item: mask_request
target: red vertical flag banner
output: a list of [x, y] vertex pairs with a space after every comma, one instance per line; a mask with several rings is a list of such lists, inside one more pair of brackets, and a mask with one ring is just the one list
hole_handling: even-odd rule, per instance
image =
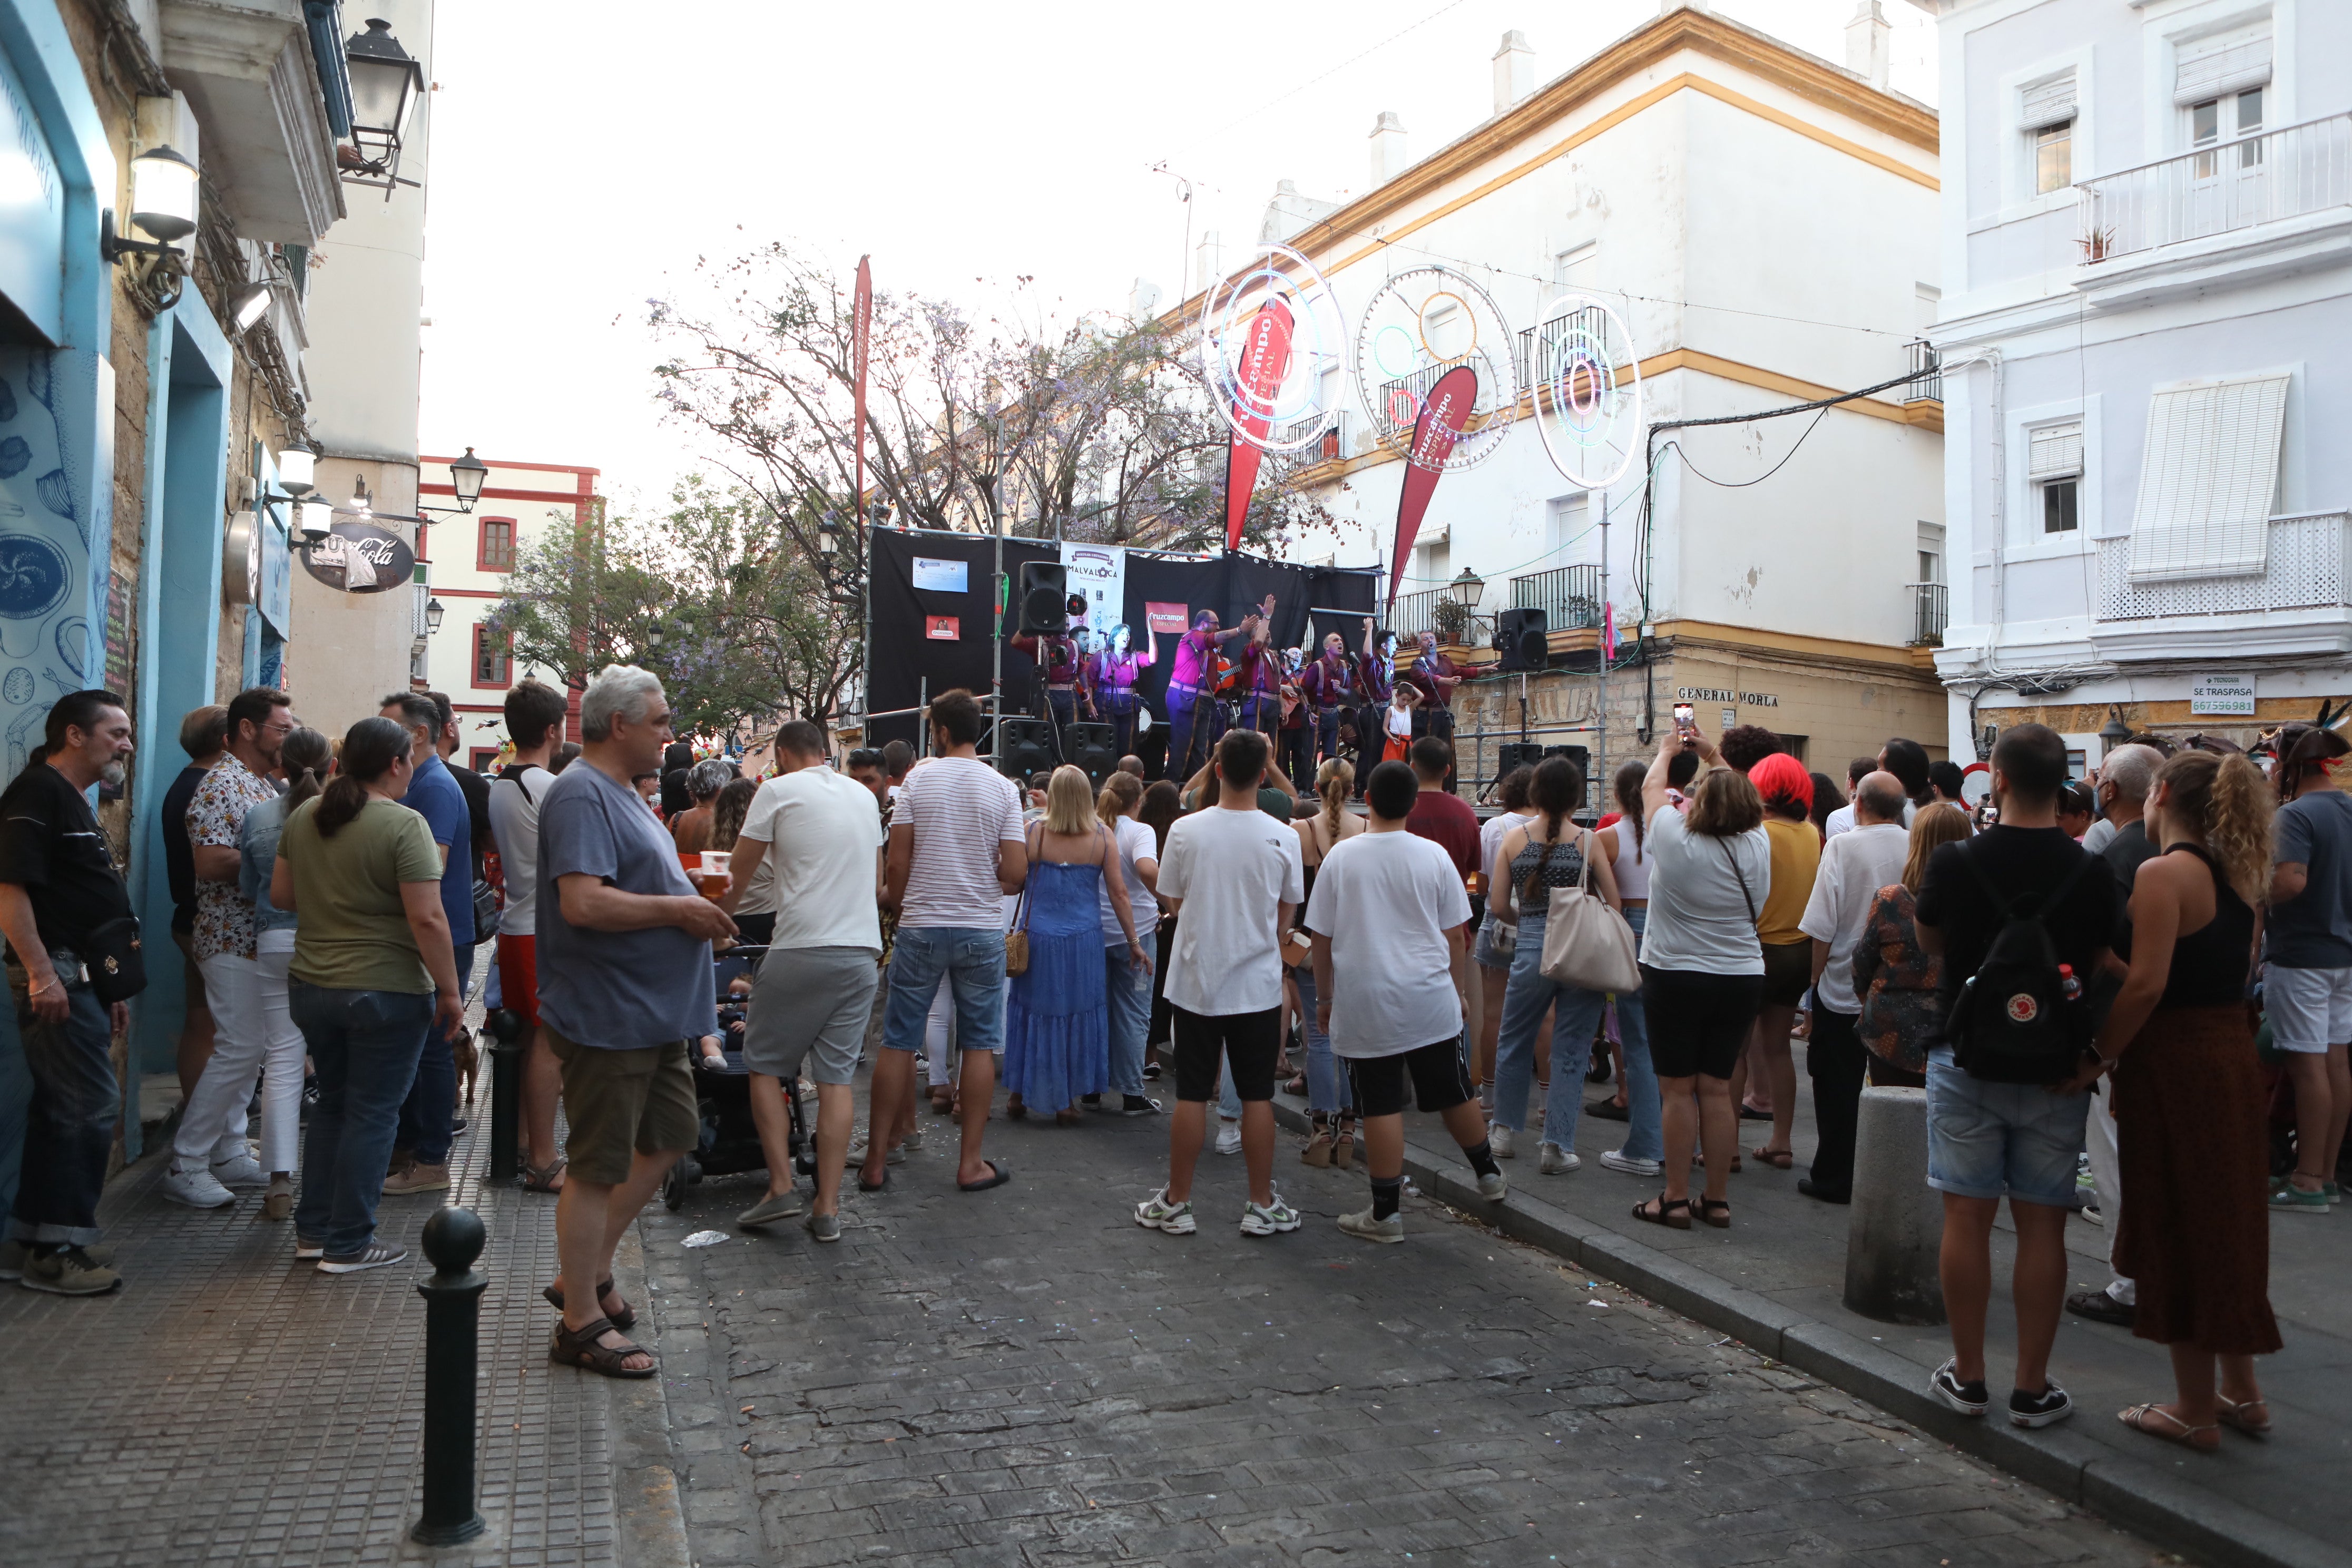
[[1235, 398], [1233, 414], [1236, 427], [1229, 437], [1226, 509], [1227, 551], [1237, 551], [1264, 453], [1257, 442], [1269, 435], [1271, 421], [1261, 410], [1271, 407], [1289, 369], [1295, 320], [1286, 300], [1275, 298], [1251, 320], [1236, 382], [1244, 394]]
[[1387, 606], [1391, 613], [1412, 547], [1447, 457], [1470, 423], [1478, 388], [1475, 372], [1465, 363], [1445, 373], [1433, 384], [1417, 419], [1402, 484]]
[[866, 511], [864, 497], [865, 464], [864, 442], [866, 419], [867, 367], [872, 310], [872, 292], [869, 257], [860, 256], [856, 277], [852, 355], [854, 374], [854, 435], [856, 475], [853, 504], [857, 535], [862, 538]]

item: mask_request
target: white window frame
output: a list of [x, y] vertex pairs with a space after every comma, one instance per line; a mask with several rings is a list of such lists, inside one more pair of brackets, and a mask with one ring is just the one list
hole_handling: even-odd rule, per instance
[[[1578, 541], [1590, 526], [1592, 514], [1591, 492], [1579, 490], [1550, 498], [1546, 502], [1542, 521], [1544, 553], [1539, 570], [1549, 570], [1582, 563], [1573, 557]], [[1570, 512], [1587, 527], [1577, 529], [1577, 539], [1562, 538], [1561, 519]]]
[[[2008, 531], [2004, 559], [2011, 562], [2089, 554], [2105, 532], [2100, 416], [2102, 395], [2093, 394], [2085, 397], [2014, 409], [2009, 416], [2006, 458]], [[2031, 476], [2033, 433], [2078, 422], [2082, 428], [2082, 467], [2076, 478], [2076, 528], [2070, 532], [2044, 533], [2040, 483]]]
[[2265, 91], [2264, 127], [2275, 129], [2299, 122], [2296, 100], [2297, 12], [2302, 0], [2147, 0], [2143, 8], [2143, 153], [2137, 161], [2153, 161], [2190, 151], [2188, 112], [2174, 103], [2180, 50], [2220, 34], [2254, 27], [2268, 18], [2273, 41], [2273, 74]]
[[[2073, 50], [2045, 58], [1999, 78], [1996, 98], [1999, 133], [2001, 139], [2001, 207], [1992, 222], [2008, 223], [2059, 210], [2071, 210], [2079, 201], [2074, 187], [2095, 174], [2094, 138], [2096, 123], [2093, 47], [2086, 44]], [[2071, 71], [2074, 79], [2075, 108], [2070, 132], [2070, 183], [2049, 193], [2037, 192], [2036, 131], [2024, 127], [2027, 92]]]

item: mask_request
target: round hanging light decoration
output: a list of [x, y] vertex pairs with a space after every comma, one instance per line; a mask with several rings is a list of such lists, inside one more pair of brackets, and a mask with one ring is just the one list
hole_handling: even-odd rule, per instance
[[1529, 374], [1533, 386], [1533, 416], [1549, 458], [1566, 479], [1586, 489], [1607, 488], [1626, 472], [1642, 444], [1641, 382], [1637, 352], [1622, 317], [1607, 304], [1588, 295], [1569, 292], [1549, 302], [1530, 334]]
[[1433, 387], [1451, 370], [1467, 365], [1476, 375], [1477, 390], [1468, 426], [1439, 466], [1439, 472], [1475, 467], [1498, 450], [1517, 416], [1520, 387], [1508, 321], [1488, 292], [1470, 277], [1451, 267], [1432, 264], [1402, 272], [1383, 285], [1367, 303], [1358, 321], [1352, 360], [1359, 397], [1370, 428], [1382, 446], [1401, 456], [1406, 455]]
[[1339, 409], [1324, 394], [1326, 370], [1343, 363], [1345, 324], [1330, 286], [1306, 256], [1280, 244], [1267, 243], [1244, 269], [1213, 282], [1203, 299], [1201, 345], [1202, 365], [1218, 414], [1243, 440], [1265, 451], [1284, 452], [1302, 450], [1320, 439]]

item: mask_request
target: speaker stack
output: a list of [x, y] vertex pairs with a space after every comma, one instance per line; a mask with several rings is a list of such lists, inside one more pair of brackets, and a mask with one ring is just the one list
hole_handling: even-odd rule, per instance
[[1540, 608], [1515, 608], [1499, 611], [1492, 646], [1500, 656], [1499, 672], [1538, 671], [1547, 668], [1549, 660], [1547, 613]]
[[1082, 769], [1097, 789], [1116, 768], [1118, 758], [1114, 749], [1114, 728], [1108, 723], [1079, 721], [1066, 728], [1064, 755], [1069, 763]]
[[1497, 778], [1507, 776], [1520, 764], [1532, 767], [1549, 757], [1565, 757], [1576, 765], [1580, 774], [1591, 784], [1591, 753], [1589, 746], [1571, 744], [1546, 744], [1536, 742], [1507, 742], [1498, 745]]
[[1050, 770], [1055, 764], [1051, 726], [1045, 720], [1008, 717], [998, 721], [1000, 767], [1005, 774], [1022, 784], [1039, 772]]

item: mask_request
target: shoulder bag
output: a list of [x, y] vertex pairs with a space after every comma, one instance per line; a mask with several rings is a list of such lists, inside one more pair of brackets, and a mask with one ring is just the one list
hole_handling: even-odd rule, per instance
[[1034, 854], [1030, 857], [1022, 891], [1016, 905], [1013, 926], [1005, 935], [1005, 972], [1008, 976], [1017, 976], [1025, 973], [1029, 963], [1029, 944], [1026, 928], [1028, 894], [1036, 871], [1037, 860]]
[[1639, 990], [1642, 982], [1632, 928], [1591, 889], [1591, 833], [1582, 833], [1580, 879], [1573, 896], [1563, 900], [1564, 889], [1551, 894], [1538, 969], [1546, 980], [1597, 993], [1628, 994]]

